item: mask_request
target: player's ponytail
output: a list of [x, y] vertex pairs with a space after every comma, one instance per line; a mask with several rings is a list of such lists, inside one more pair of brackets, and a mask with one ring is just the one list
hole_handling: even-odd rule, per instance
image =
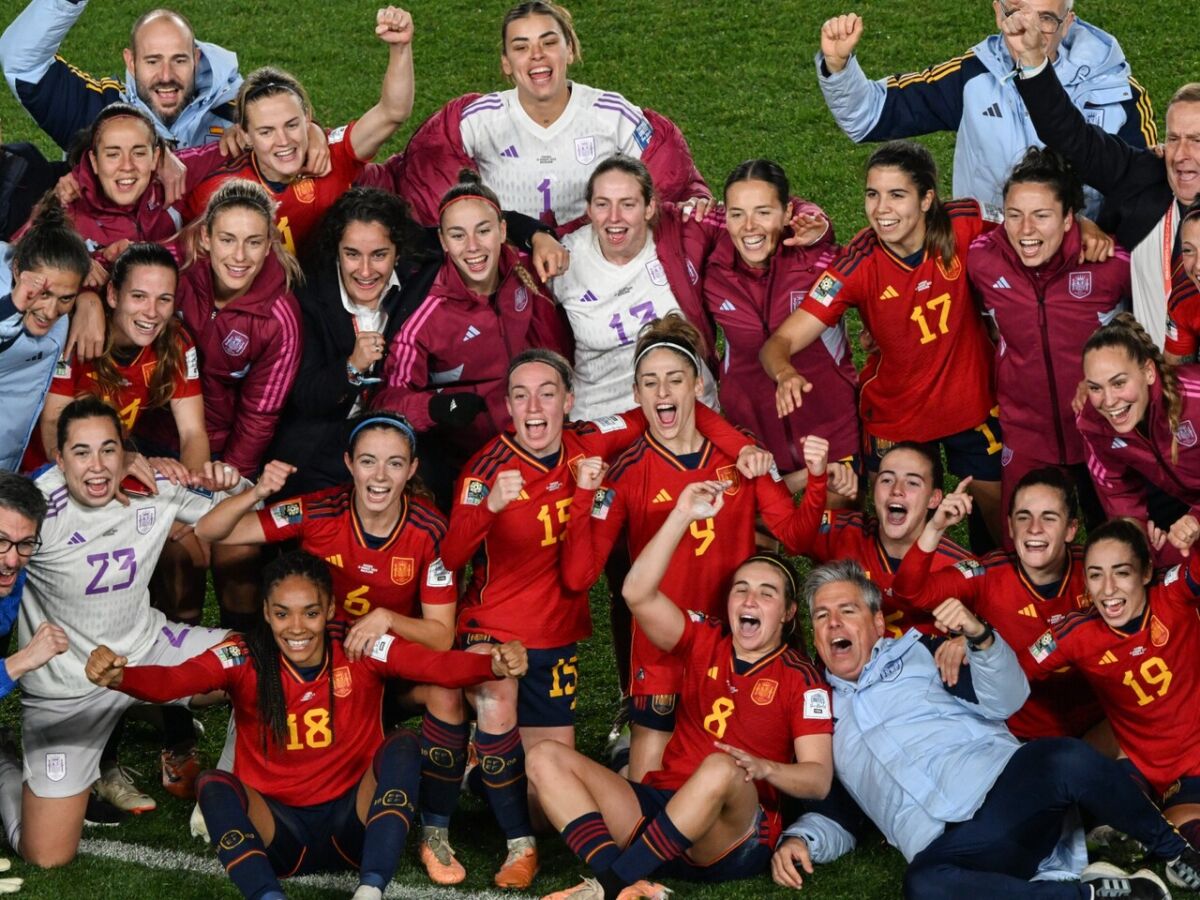
[[11, 265], [16, 274], [40, 268], [59, 269], [77, 274], [81, 282], [90, 270], [91, 260], [86, 246], [74, 228], [63, 206], [53, 191], [49, 191], [37, 204], [26, 229], [12, 247]]
[[1083, 359], [1092, 351], [1107, 348], [1120, 348], [1140, 368], [1151, 362], [1158, 375], [1171, 436], [1170, 457], [1172, 465], [1178, 463], [1178, 438], [1177, 434], [1182, 407], [1182, 398], [1175, 366], [1166, 362], [1161, 351], [1132, 313], [1124, 312], [1117, 315], [1113, 322], [1098, 329], [1090, 336], [1083, 348]]
[[938, 194], [938, 171], [936, 163], [930, 151], [922, 145], [911, 141], [897, 140], [886, 143], [873, 152], [867, 163], [867, 171], [877, 168], [894, 168], [900, 170], [913, 182], [919, 200], [932, 193], [932, 201], [924, 217], [925, 232], [924, 249], [929, 256], [939, 258], [945, 271], [952, 271], [956, 253], [956, 241], [949, 216]]

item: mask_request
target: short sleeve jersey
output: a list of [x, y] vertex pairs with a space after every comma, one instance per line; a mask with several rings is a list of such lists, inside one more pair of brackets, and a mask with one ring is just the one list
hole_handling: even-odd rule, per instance
[[1028, 653], [1044, 672], [1073, 664], [1087, 678], [1108, 718], [1121, 749], [1161, 796], [1180, 777], [1200, 775], [1200, 705], [1195, 701], [1200, 689], [1200, 616], [1196, 613], [1200, 591], [1200, 558], [1193, 554], [1187, 569], [1179, 565], [1165, 572], [1160, 583], [1148, 587], [1148, 600], [1135, 631], [1130, 635], [1109, 626], [1095, 609], [1071, 614], [1030, 643]]
[[441, 543], [445, 536], [446, 522], [440, 513], [421, 499], [408, 496], [403, 497], [400, 518], [390, 534], [368, 537], [354, 507], [354, 492], [351, 486], [341, 486], [282, 500], [257, 512], [258, 520], [269, 543], [297, 538], [303, 549], [322, 558], [329, 564], [337, 607], [344, 617], [351, 620], [380, 607], [408, 617], [420, 617], [422, 604], [452, 604], [458, 601], [453, 574], [441, 564]]
[[917, 261], [899, 259], [869, 228], [859, 233], [835, 262], [817, 280], [800, 306], [828, 326], [835, 324], [848, 308], [856, 307], [879, 349], [870, 355], [860, 375], [860, 411], [867, 433], [891, 441], [930, 441], [959, 433], [985, 421], [993, 405], [992, 348], [965, 272], [966, 251], [972, 240], [987, 228], [975, 201], [955, 201], [944, 204], [953, 228], [956, 252], [948, 267], [939, 256], [923, 252]]
[[285, 249], [294, 254], [306, 245], [315, 232], [326, 212], [351, 185], [365, 167], [366, 161], [355, 157], [350, 138], [355, 122], [350, 123], [328, 132], [331, 172], [317, 178], [302, 176], [285, 185], [269, 181], [261, 172], [254, 155], [250, 154], [245, 161], [222, 169], [207, 178], [182, 200], [182, 213], [185, 221], [192, 221], [202, 216], [210, 199], [225, 182], [235, 178], [245, 179], [261, 184], [268, 192], [276, 205], [276, 221]]
[[653, 137], [653, 128], [640, 109], [620, 95], [572, 82], [570, 98], [561, 116], [546, 128], [535, 122], [522, 108], [515, 89], [484, 95], [462, 109], [460, 126], [463, 148], [478, 166], [483, 182], [497, 192], [503, 208], [537, 218], [565, 223], [582, 216], [586, 208], [586, 183], [599, 162], [619, 152], [639, 159]]
[[[640, 327], [671, 312], [682, 313], [668, 282], [666, 271], [658, 258], [653, 236], [649, 234], [642, 252], [623, 266], [608, 261], [600, 250], [593, 227], [589, 224], [562, 239], [572, 256], [569, 270], [549, 282], [551, 291], [568, 316], [575, 343], [575, 404], [571, 415], [578, 420], [589, 420], [626, 411], [631, 404], [635, 344]], [[715, 408], [716, 388], [712, 373], [705, 368], [703, 402]]]
[[[833, 724], [830, 692], [822, 676], [804, 655], [785, 645], [750, 665], [736, 659], [731, 637], [724, 632], [721, 621], [691, 613], [673, 656], [680, 660], [686, 675], [674, 732], [664, 752], [661, 769], [646, 774], [644, 783], [660, 788], [679, 789], [707, 756], [717, 751], [712, 742], [719, 740], [759, 757], [786, 764], [795, 761], [794, 739], [809, 735], [832, 734]], [[770, 841], [772, 847], [779, 834], [779, 792], [765, 780], [756, 782], [760, 800], [769, 817]]]
[[340, 641], [327, 638], [326, 657], [319, 671], [308, 680], [286, 658], [280, 657], [280, 676], [287, 713], [287, 733], [282, 747], [271, 737], [263, 751], [264, 724], [257, 707], [257, 670], [241, 637], [219, 644], [178, 666], [153, 666], [127, 670], [120, 689], [138, 697], [182, 696], [222, 688], [231, 694], [236, 734], [234, 774], [248, 786], [271, 799], [292, 806], [318, 805], [341, 797], [363, 777], [384, 737], [380, 711], [385, 678], [400, 678], [462, 687], [492, 679], [490, 656], [457, 652], [437, 652], [386, 633], [356, 663], [347, 660]]
[[19, 643], [24, 648], [42, 622], [52, 622], [66, 630], [70, 649], [22, 677], [23, 690], [41, 697], [80, 697], [96, 690], [83, 673], [90, 650], [103, 643], [136, 665], [163, 629], [171, 627], [162, 612], [151, 607], [149, 581], [175, 520], [194, 523], [226, 495], [175, 485], [162, 476], [157, 476], [157, 494], [140, 493], [126, 486], [131, 502], [126, 508], [114, 499], [102, 508], [85, 507], [70, 498], [61, 470], [52, 466], [34, 481], [47, 499], [48, 511], [40, 533], [43, 545], [27, 565], [27, 581], [19, 616]]

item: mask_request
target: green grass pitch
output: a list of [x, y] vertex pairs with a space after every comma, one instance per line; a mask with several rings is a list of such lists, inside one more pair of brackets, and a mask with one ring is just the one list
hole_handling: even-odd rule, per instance
[[[871, 76], [910, 71], [957, 56], [994, 29], [991, 4], [983, 0], [863, 0], [855, 5], [818, 0], [785, 0], [750, 6], [679, 0], [577, 0], [572, 4], [585, 57], [572, 74], [580, 82], [622, 92], [634, 102], [667, 113], [683, 128], [702, 173], [717, 188], [735, 164], [754, 155], [775, 158], [787, 168], [795, 191], [828, 210], [843, 241], [865, 225], [861, 201], [862, 168], [870, 148], [853, 145], [834, 125], [817, 88], [812, 62], [820, 23], [830, 15], [855, 9], [867, 20], [860, 58]], [[369, 108], [377, 96], [387, 53], [372, 36], [375, 5], [354, 0], [326, 3], [315, 0], [190, 0], [177, 6], [191, 18], [200, 37], [237, 51], [243, 73], [270, 62], [302, 77], [323, 125], [337, 125]], [[136, 724], [128, 732], [126, 757], [161, 803], [158, 811], [116, 829], [90, 829], [85, 837], [93, 848], [121, 851], [117, 860], [86, 853], [65, 869], [44, 873], [16, 863], [29, 898], [194, 898], [237, 897], [229, 881], [214, 876], [211, 855], [187, 835], [188, 807], [158, 790], [154, 733]], [[417, 97], [412, 127], [460, 92], [500, 89], [498, 22], [509, 3], [413, 0]], [[1165, 103], [1177, 84], [1196, 77], [1192, 10], [1169, 0], [1079, 0], [1079, 14], [1118, 37], [1139, 80], [1151, 93], [1161, 133]], [[502, 850], [502, 839], [481, 802], [465, 797], [451, 831], [470, 876], [460, 890], [433, 894], [411, 851], [401, 863], [395, 896], [484, 896]], [[597, 634], [581, 648], [582, 688], [579, 701], [579, 744], [587, 752], [601, 752], [617, 694], [607, 632], [606, 594], [601, 586], [592, 592]], [[803, 894], [823, 900], [898, 897], [903, 859], [877, 840], [807, 881]], [[117, 74], [130, 23], [152, 4], [120, 0], [93, 3], [62, 49], [66, 59], [97, 76]], [[557, 838], [543, 839], [543, 873], [534, 886], [540, 894], [575, 883], [582, 868]], [[676, 883], [679, 894], [690, 897], [783, 897], [789, 893], [762, 879], [708, 888]], [[5, 140], [32, 140], [55, 152], [5, 89], [0, 92], [0, 122]], [[206, 713], [205, 758], [216, 760], [225, 712]], [[946, 174], [943, 193], [948, 196], [952, 136], [926, 138]], [[289, 895], [306, 899], [348, 895], [348, 890], [289, 884]], [[163, 851], [156, 869], [124, 860], [141, 850]], [[0, 26], [6, 25], [23, 6], [23, 0], [0, 0]], [[0, 722], [18, 724], [19, 706], [12, 697], [0, 706]], [[208, 864], [187, 872], [171, 852], [184, 852]], [[385, 147], [385, 154], [402, 148], [411, 126]]]

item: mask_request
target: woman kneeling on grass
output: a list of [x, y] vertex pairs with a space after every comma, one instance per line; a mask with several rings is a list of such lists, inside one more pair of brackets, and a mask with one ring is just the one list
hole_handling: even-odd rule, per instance
[[831, 699], [822, 677], [803, 654], [789, 646], [785, 637], [795, 632], [796, 596], [794, 571], [782, 556], [753, 554], [734, 572], [726, 606], [732, 632], [727, 634], [720, 620], [685, 612], [658, 590], [674, 551], [693, 523], [717, 516], [724, 503], [724, 483], [703, 480], [685, 487], [669, 517], [632, 565], [623, 593], [640, 629], [657, 647], [683, 661], [685, 678], [675, 730], [664, 753], [661, 767], [636, 784], [561, 744], [545, 741], [530, 750], [526, 768], [547, 816], [596, 877], [549, 898], [600, 900], [666, 897], [668, 890], [645, 879], [657, 870], [683, 878], [713, 882], [750, 877], [766, 870], [780, 827], [780, 794], [823, 799], [832, 784]]
[[369, 653], [356, 662], [348, 659], [335, 629], [325, 632], [332, 610], [332, 581], [325, 562], [301, 550], [281, 556], [266, 567], [263, 580], [263, 615], [244, 637], [235, 637], [175, 667], [126, 666], [126, 660], [103, 645], [92, 651], [86, 669], [90, 681], [155, 703], [221, 689], [230, 693], [238, 732], [234, 773], [210, 769], [198, 781], [199, 802], [222, 864], [244, 897], [260, 900], [283, 900], [278, 878], [351, 865], [362, 872], [354, 900], [378, 900], [393, 875], [416, 808], [421, 762], [418, 738], [404, 729], [384, 736], [379, 711], [386, 678], [404, 678], [456, 688], [525, 673], [526, 650], [516, 641], [494, 647], [488, 655], [434, 651], [390, 634], [379, 637]]

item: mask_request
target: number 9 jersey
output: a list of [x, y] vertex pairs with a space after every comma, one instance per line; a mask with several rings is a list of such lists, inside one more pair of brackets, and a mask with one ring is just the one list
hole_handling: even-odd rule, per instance
[[892, 441], [912, 440], [926, 442], [953, 435], [985, 422], [994, 403], [992, 367], [993, 350], [965, 273], [966, 252], [972, 240], [991, 227], [981, 216], [977, 202], [967, 200], [944, 203], [953, 231], [956, 252], [948, 267], [939, 256], [924, 251], [916, 258], [900, 259], [868, 228], [856, 235], [843, 253], [817, 280], [800, 307], [828, 326], [834, 326], [849, 307], [856, 307], [879, 349], [869, 356], [860, 375], [860, 411], [865, 430], [870, 436]]
[[1192, 553], [1185, 568], [1180, 565], [1167, 570], [1160, 581], [1147, 588], [1147, 603], [1139, 619], [1131, 620], [1132, 634], [1109, 626], [1095, 609], [1071, 614], [1043, 634], [1028, 650], [1045, 676], [1066, 665], [1075, 665], [1089, 682], [1112, 727], [1121, 749], [1161, 797], [1179, 777], [1200, 775], [1200, 666], [1200, 554]]

